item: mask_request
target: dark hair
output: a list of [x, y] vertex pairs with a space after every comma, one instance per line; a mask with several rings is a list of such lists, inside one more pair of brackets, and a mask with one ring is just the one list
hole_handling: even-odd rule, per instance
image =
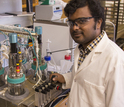
[[[101, 5], [99, 1], [101, 0], [70, 0], [64, 9], [65, 14], [68, 18], [70, 14], [71, 15], [74, 14], [75, 11], [79, 8], [83, 7], [88, 6], [90, 10], [92, 16], [96, 18], [94, 18], [95, 20], [96, 23], [100, 18], [103, 20], [101, 27], [101, 32], [104, 28], [105, 24], [104, 9]], [[98, 17], [95, 17], [96, 16]]]

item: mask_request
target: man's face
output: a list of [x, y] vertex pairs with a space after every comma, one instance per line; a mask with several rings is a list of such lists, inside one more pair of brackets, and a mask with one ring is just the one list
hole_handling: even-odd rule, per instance
[[[69, 20], [73, 22], [75, 22], [75, 24], [72, 24], [72, 27], [70, 27], [70, 32], [72, 37], [75, 42], [83, 45], [84, 47], [84, 48], [93, 40], [98, 36], [99, 36], [100, 32], [101, 22], [101, 20], [99, 24], [99, 22], [95, 23], [94, 19], [90, 13], [90, 11], [88, 7], [89, 6], [84, 6], [86, 7], [78, 8], [74, 14], [70, 15], [69, 16]], [[87, 17], [90, 17], [88, 20]], [[85, 17], [86, 19], [83, 18]]]

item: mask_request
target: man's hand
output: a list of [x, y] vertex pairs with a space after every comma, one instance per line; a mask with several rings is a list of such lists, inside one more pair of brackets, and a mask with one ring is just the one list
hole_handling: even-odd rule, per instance
[[[53, 81], [57, 81], [61, 83], [65, 83], [65, 79], [64, 79], [63, 75], [62, 75], [58, 73], [54, 73], [50, 75], [50, 81], [52, 78]], [[55, 76], [53, 79], [52, 76]]]

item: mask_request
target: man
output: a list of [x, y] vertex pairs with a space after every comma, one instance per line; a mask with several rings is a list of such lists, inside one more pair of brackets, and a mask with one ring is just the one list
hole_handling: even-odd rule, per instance
[[74, 64], [72, 72], [65, 74], [62, 75], [55, 73], [50, 76], [55, 75], [57, 76], [52, 80], [57, 81], [63, 83], [63, 88], [69, 88], [71, 89], [68, 100], [67, 107], [124, 107], [124, 52], [112, 41], [108, 38], [106, 33], [103, 29], [105, 24], [104, 13], [104, 9], [100, 4], [98, 0], [71, 0], [66, 6], [64, 10], [65, 14], [68, 18], [68, 24], [70, 28], [70, 32], [73, 39], [73, 40], [79, 44], [76, 48], [75, 51], [74, 55], [75, 59], [74, 60]]

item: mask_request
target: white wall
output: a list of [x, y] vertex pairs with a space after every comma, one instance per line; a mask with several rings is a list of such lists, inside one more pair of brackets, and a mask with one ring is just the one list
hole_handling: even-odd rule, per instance
[[[43, 45], [42, 52], [43, 56], [46, 56], [46, 51], [47, 45], [46, 41], [49, 39], [51, 41], [50, 46], [51, 51], [55, 51], [59, 50], [72, 48], [72, 40], [69, 32], [69, 28], [68, 26], [54, 25], [50, 24], [38, 23], [34, 23], [34, 26], [41, 26], [42, 28], [42, 39]], [[64, 59], [64, 55], [67, 53], [64, 51], [60, 51], [62, 52], [57, 52], [52, 54], [54, 59], [58, 66], [59, 64], [60, 66], [60, 60]]]

